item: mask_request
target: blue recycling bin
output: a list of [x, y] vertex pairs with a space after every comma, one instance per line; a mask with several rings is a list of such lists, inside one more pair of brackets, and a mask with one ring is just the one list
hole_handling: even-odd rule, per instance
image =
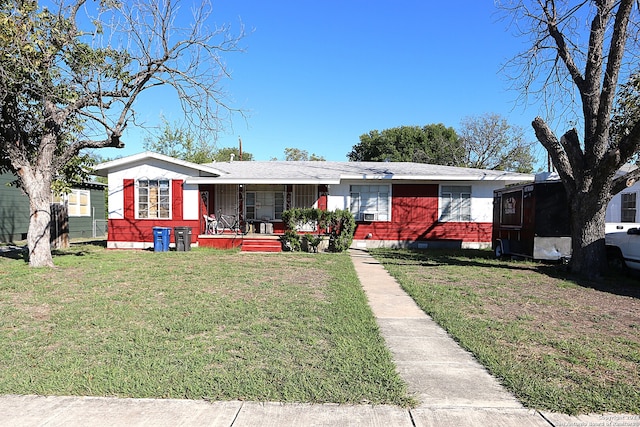
[[169, 251], [170, 233], [171, 228], [165, 227], [153, 227], [154, 245], [154, 252], [164, 252]]

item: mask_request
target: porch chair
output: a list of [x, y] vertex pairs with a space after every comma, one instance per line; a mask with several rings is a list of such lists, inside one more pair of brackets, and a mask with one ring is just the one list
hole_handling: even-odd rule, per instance
[[205, 234], [215, 234], [215, 230], [217, 221], [215, 215], [210, 216], [204, 215], [203, 216], [203, 217], [205, 221]]

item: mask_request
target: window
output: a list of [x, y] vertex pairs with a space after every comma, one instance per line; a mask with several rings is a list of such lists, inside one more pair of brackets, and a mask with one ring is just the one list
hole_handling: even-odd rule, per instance
[[390, 196], [390, 185], [352, 185], [350, 191], [351, 194], [350, 207], [351, 212], [357, 220], [386, 221], [390, 221], [390, 207], [391, 203]]
[[137, 206], [138, 212], [138, 218], [158, 219], [157, 218], [170, 219], [170, 180], [149, 180], [143, 179], [138, 181], [137, 192], [138, 190], [138, 201]]
[[621, 222], [636, 222], [636, 193], [621, 193]]
[[471, 221], [471, 186], [441, 186], [441, 192], [440, 197], [442, 210], [441, 211], [440, 222], [453, 221], [462, 222]]
[[284, 209], [284, 186], [258, 185], [248, 185], [245, 196], [245, 208], [246, 220], [261, 220], [265, 221], [278, 220], [282, 220], [282, 213]]
[[91, 216], [90, 194], [89, 190], [72, 189], [70, 193], [57, 196], [54, 195], [52, 199], [53, 203], [66, 204], [68, 209], [68, 215], [71, 217], [76, 217]]

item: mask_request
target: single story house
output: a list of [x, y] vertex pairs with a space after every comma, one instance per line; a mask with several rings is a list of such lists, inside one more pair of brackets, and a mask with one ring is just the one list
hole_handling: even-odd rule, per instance
[[[52, 195], [51, 202], [67, 205], [69, 219], [68, 224], [70, 238], [96, 237], [105, 235], [106, 206], [105, 193], [106, 184], [94, 182], [88, 182], [73, 188], [71, 192], [62, 196], [56, 197]], [[0, 242], [14, 242], [26, 239], [29, 225], [30, 210], [28, 197], [18, 188], [10, 185], [16, 178], [13, 174], [9, 173], [0, 174]]]
[[[349, 210], [354, 214], [357, 224], [354, 241], [354, 247], [453, 245], [459, 247], [486, 247], [491, 245], [493, 191], [509, 184], [534, 180], [534, 175], [501, 171], [473, 169], [416, 163], [393, 162], [237, 161], [196, 164], [151, 152], [145, 152], [96, 165], [96, 175], [108, 177], [108, 248], [146, 248], [154, 246], [154, 227], [192, 227], [191, 245], [219, 246], [218, 236], [206, 235], [206, 217], [211, 214], [236, 215], [242, 222], [258, 222], [270, 224], [265, 230], [275, 235], [283, 233], [282, 212], [295, 207], [314, 207], [329, 210]], [[244, 237], [233, 244], [238, 247]], [[176, 244], [172, 234], [170, 243]]]

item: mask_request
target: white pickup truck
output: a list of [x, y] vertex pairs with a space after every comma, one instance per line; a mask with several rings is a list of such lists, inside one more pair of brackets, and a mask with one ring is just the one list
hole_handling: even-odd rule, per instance
[[607, 233], [605, 236], [605, 240], [607, 252], [607, 258], [610, 266], [620, 268], [627, 268], [636, 270], [640, 270], [640, 228], [629, 228], [627, 231]]

